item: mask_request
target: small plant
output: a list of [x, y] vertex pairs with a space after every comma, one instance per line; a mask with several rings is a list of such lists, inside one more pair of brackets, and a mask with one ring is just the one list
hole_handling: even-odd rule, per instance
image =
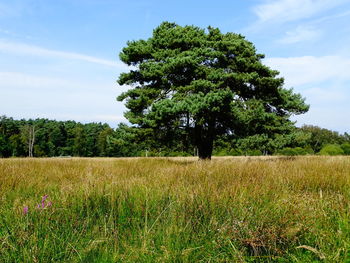
[[46, 203], [45, 203], [48, 197], [48, 195], [44, 195], [42, 198], [41, 204], [40, 202], [37, 206], [37, 209], [44, 209], [52, 206], [52, 202], [50, 201]]
[[[38, 204], [37, 204], [36, 208], [42, 210], [48, 208], [52, 206], [52, 202], [50, 201], [47, 202], [48, 195], [44, 195], [42, 198], [41, 202]], [[29, 206], [24, 206], [23, 209], [23, 215], [27, 215], [29, 212]]]
[[23, 209], [23, 214], [26, 215], [28, 214], [29, 207], [28, 206], [24, 206]]

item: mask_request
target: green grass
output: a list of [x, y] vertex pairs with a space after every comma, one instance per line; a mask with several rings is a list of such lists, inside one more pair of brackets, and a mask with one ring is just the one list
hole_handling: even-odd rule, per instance
[[[158, 158], [111, 159], [105, 158], [39, 159], [0, 159], [0, 262], [318, 262], [350, 262], [350, 157], [291, 157], [216, 158], [210, 162], [199, 162], [189, 158], [162, 159]], [[46, 202], [51, 201], [53, 205], [40, 210], [36, 208], [44, 195], [48, 195]], [[25, 206], [30, 207], [27, 214], [22, 213]]]

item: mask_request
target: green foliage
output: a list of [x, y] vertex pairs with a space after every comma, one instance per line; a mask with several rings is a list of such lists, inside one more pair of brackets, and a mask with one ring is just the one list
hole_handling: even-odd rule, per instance
[[319, 154], [322, 155], [340, 155], [344, 154], [344, 152], [340, 145], [336, 144], [327, 144], [320, 150]]
[[312, 154], [314, 153], [312, 149], [310, 148], [305, 148], [297, 147], [293, 148], [287, 147], [277, 151], [277, 154], [280, 155], [292, 156], [301, 155], [305, 155]]
[[120, 59], [125, 63], [134, 67], [127, 73], [122, 73], [118, 79], [119, 85], [129, 85], [133, 87], [119, 96], [117, 100], [124, 101], [129, 111], [124, 115], [132, 123], [141, 128], [151, 128], [158, 137], [158, 141], [164, 143], [180, 138], [188, 142], [184, 144], [187, 152], [189, 141], [198, 148], [200, 158], [210, 158], [212, 153], [214, 140], [220, 135], [234, 134], [239, 138], [258, 134], [276, 141], [275, 134], [288, 133], [294, 124], [288, 120], [291, 115], [304, 113], [309, 109], [303, 98], [289, 89], [283, 88], [283, 78], [277, 77], [279, 73], [264, 65], [261, 60], [265, 56], [257, 53], [253, 44], [245, 39], [242, 35], [231, 33], [222, 34], [219, 29], [210, 27], [206, 30], [193, 26], [180, 26], [174, 23], [164, 22], [153, 31], [153, 36], [146, 40], [130, 41], [120, 54]]
[[310, 138], [307, 140], [307, 144], [309, 144], [315, 152], [319, 152], [322, 148], [324, 146], [327, 144], [340, 144], [344, 143], [349, 142], [349, 138], [347, 138], [345, 134], [341, 135], [337, 132], [315, 126], [309, 125], [304, 125], [301, 129], [301, 131], [305, 132], [310, 134]]
[[256, 149], [254, 150], [249, 150], [247, 153], [248, 156], [260, 156], [264, 154], [260, 151], [261, 150]]
[[[28, 126], [35, 126], [35, 140], [33, 152], [35, 157], [65, 156], [97, 156], [106, 157], [110, 156], [121, 157], [146, 156], [146, 151], [148, 157], [171, 156], [193, 156], [197, 154], [197, 148], [192, 144], [188, 143], [188, 135], [175, 131], [160, 136], [167, 141], [162, 141], [159, 134], [152, 129], [132, 127], [122, 123], [115, 129], [110, 128], [107, 124], [99, 124], [95, 123], [83, 124], [72, 121], [61, 122], [44, 119], [28, 120], [16, 120], [2, 116], [0, 120], [0, 157], [23, 156], [28, 156]], [[218, 136], [214, 142], [213, 151], [213, 156], [241, 156], [274, 154], [287, 155], [297, 155], [314, 154], [314, 133], [308, 132], [302, 129], [292, 129], [292, 133], [280, 134], [259, 134], [238, 138], [229, 134]], [[330, 144], [336, 137], [338, 141], [344, 142], [340, 145], [345, 155], [350, 153], [350, 138], [347, 134], [334, 136], [332, 131], [327, 130], [326, 134], [330, 134], [331, 138], [323, 137], [323, 144]], [[326, 130], [319, 128], [313, 128], [317, 130]]]
[[343, 143], [341, 146], [342, 149], [345, 155], [350, 155], [350, 143]]
[[225, 149], [216, 149], [213, 151], [213, 155], [216, 156], [228, 156], [230, 155], [229, 150]]
[[8, 143], [7, 145], [6, 140], [3, 134], [0, 134], [0, 157], [5, 157], [7, 155], [8, 151]]
[[108, 151], [110, 146], [108, 138], [114, 135], [114, 130], [110, 128], [107, 124], [95, 123], [83, 124], [72, 121], [61, 122], [44, 119], [28, 120], [15, 120], [2, 116], [0, 119], [0, 157], [21, 156], [28, 156], [29, 141], [31, 132], [34, 131], [34, 141], [33, 154], [35, 157], [56, 156], [110, 156], [114, 153]]

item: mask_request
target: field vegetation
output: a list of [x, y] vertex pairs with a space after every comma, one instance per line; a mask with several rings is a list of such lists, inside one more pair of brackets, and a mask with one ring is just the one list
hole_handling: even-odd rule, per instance
[[303, 157], [241, 157], [215, 158], [211, 161], [198, 161], [193, 158], [48, 158], [44, 159], [22, 158], [0, 159], [0, 262], [318, 262], [346, 262], [350, 260], [350, 157], [307, 156]]

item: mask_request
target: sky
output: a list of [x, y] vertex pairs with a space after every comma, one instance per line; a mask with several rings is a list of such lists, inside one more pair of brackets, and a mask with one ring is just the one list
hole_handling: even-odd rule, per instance
[[105, 122], [115, 127], [121, 122], [127, 122], [123, 115], [126, 110], [122, 102], [117, 102], [115, 98], [129, 87], [119, 86], [116, 82], [120, 73], [129, 70], [118, 58], [119, 53], [129, 40], [146, 39], [150, 37], [154, 28], [164, 21], [175, 22], [180, 25], [194, 25], [204, 28], [208, 26], [218, 27], [222, 32], [233, 32], [242, 34], [255, 45], [258, 52], [266, 55], [263, 63], [280, 72], [280, 76], [285, 77], [285, 87], [302, 94], [310, 106], [309, 112], [292, 118], [300, 126], [305, 124], [316, 125], [343, 133], [350, 131], [350, 0], [218, 0], [214, 1], [180, 0], [135, 0], [131, 1], [109, 0], [0, 0], [0, 114], [17, 119], [24, 118], [46, 118], [60, 120], [74, 120], [82, 122]]

